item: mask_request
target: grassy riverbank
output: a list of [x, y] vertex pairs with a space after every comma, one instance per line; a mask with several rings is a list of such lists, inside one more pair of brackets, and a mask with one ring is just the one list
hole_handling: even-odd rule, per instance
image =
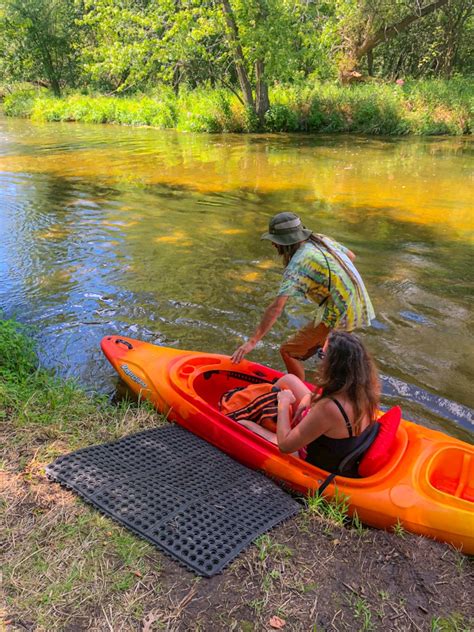
[[79, 500], [76, 496], [45, 479], [44, 467], [56, 457], [78, 448], [116, 438], [164, 422], [150, 407], [127, 404], [112, 406], [105, 398], [89, 396], [71, 382], [64, 382], [38, 367], [31, 342], [14, 322], [0, 320], [0, 410], [2, 547], [4, 607], [0, 615], [6, 630], [64, 631], [193, 630], [232, 630], [246, 632], [269, 629], [269, 619], [275, 615], [286, 621], [285, 630], [429, 630], [433, 632], [452, 632], [471, 629], [469, 589], [472, 581], [472, 562], [450, 547], [405, 533], [401, 528], [389, 533], [367, 529], [356, 523], [351, 529], [344, 526], [344, 509], [341, 505], [323, 506], [314, 500], [300, 516], [262, 536], [220, 575], [208, 580], [199, 579], [153, 548]]
[[37, 121], [80, 121], [90, 123], [110, 123], [128, 125], [146, 125], [164, 129], [176, 129], [189, 132], [274, 132], [355, 133], [377, 135], [435, 135], [440, 134], [459, 135], [473, 133], [474, 94], [472, 82], [466, 79], [434, 80], [408, 81], [402, 84], [377, 82], [346, 87], [331, 83], [312, 84], [301, 87], [289, 86], [274, 87], [270, 95], [271, 105], [262, 126], [231, 91], [206, 89], [183, 92], [177, 97], [171, 90], [163, 88], [150, 95], [137, 95], [130, 97], [72, 94], [59, 98], [52, 97], [47, 91], [23, 87], [5, 95], [4, 110], [8, 116], [27, 117]]

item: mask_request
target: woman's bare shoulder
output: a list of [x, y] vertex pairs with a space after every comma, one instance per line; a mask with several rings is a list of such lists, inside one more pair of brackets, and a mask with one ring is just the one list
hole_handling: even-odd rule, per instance
[[321, 412], [326, 414], [338, 409], [336, 409], [336, 404], [328, 397], [323, 397], [317, 400], [312, 406]]
[[326, 398], [321, 398], [312, 404], [309, 412], [308, 413], [308, 417], [310, 417], [314, 420], [316, 420], [321, 423], [321, 422], [326, 426], [330, 426], [337, 415], [337, 411], [336, 406], [330, 399]]

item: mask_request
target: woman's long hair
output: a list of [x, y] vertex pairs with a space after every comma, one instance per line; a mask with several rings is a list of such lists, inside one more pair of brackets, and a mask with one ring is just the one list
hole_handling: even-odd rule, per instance
[[[341, 257], [337, 251], [324, 241], [324, 236], [318, 234], [312, 233], [306, 241], [312, 243], [319, 249], [333, 257], [347, 274], [352, 281], [358, 295], [359, 299], [362, 298], [361, 288], [357, 279], [347, 264]], [[301, 242], [289, 245], [285, 245], [275, 244], [278, 254], [282, 257], [285, 267], [287, 267], [290, 261], [301, 245]]]
[[[360, 434], [361, 423], [364, 417], [368, 416], [371, 422], [375, 421], [377, 409], [379, 404], [380, 386], [377, 369], [373, 360], [357, 336], [346, 332], [334, 331], [329, 335], [327, 352], [319, 367], [316, 382], [322, 389], [324, 398], [343, 391], [351, 401], [354, 411], [354, 430], [356, 435]], [[318, 395], [314, 395], [313, 402], [317, 399]]]

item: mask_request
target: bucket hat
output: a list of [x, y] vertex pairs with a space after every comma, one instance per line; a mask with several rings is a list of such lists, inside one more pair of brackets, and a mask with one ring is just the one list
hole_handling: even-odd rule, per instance
[[295, 214], [291, 212], [280, 212], [270, 219], [268, 232], [264, 233], [260, 239], [266, 239], [280, 245], [291, 245], [308, 239], [312, 233], [312, 231], [304, 227], [299, 217]]

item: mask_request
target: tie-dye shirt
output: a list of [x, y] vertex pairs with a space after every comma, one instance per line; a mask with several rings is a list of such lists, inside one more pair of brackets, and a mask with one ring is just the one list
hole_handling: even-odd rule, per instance
[[[351, 331], [357, 328], [369, 326], [375, 315], [372, 304], [364, 284], [357, 270], [347, 254], [347, 248], [323, 235], [319, 235], [328, 246], [335, 250], [340, 258], [351, 272], [353, 279], [346, 271], [338, 260], [324, 247], [319, 248], [309, 241], [299, 248], [286, 267], [278, 295], [282, 296], [297, 297], [307, 299], [319, 305], [327, 298], [322, 307], [323, 311], [320, 321], [332, 330], [336, 328]], [[331, 271], [331, 288], [328, 292], [329, 280], [328, 265]]]

